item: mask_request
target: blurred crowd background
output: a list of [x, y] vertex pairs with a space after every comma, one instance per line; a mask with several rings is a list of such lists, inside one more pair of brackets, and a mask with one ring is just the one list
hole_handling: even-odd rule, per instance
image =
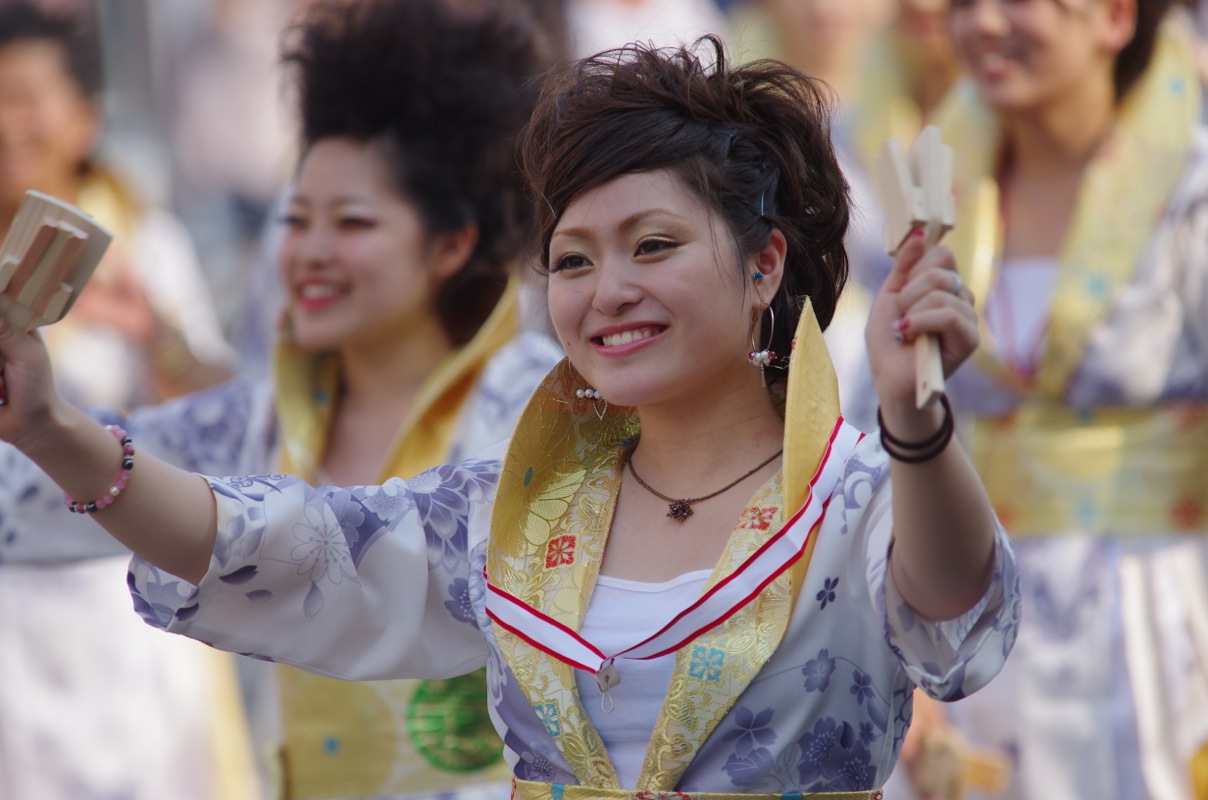
[[[174, 214], [187, 236], [174, 258], [194, 259], [210, 290], [217, 322], [225, 339], [237, 348], [242, 369], [263, 370], [271, 336], [275, 290], [271, 259], [273, 206], [281, 197], [297, 158], [293, 121], [278, 62], [281, 32], [307, 0], [40, 0], [48, 8], [73, 8], [95, 21], [100, 43], [98, 99], [103, 124], [96, 154], [143, 202]], [[913, 70], [930, 84], [922, 87], [924, 105], [937, 103], [958, 69], [946, 40], [944, 0], [634, 0], [538, 0], [565, 21], [567, 52], [576, 57], [631, 41], [682, 42], [710, 32], [721, 34], [740, 57], [777, 56], [829, 82], [843, 104], [856, 105], [868, 63], [885, 59], [885, 32], [895, 27], [918, 39], [913, 57], [930, 59]], [[1201, 32], [1208, 30], [1208, 3], [1187, 13]], [[222, 362], [223, 353], [203, 347], [201, 357]], [[113, 393], [94, 398], [111, 407], [119, 396]], [[157, 399], [154, 394], [129, 400]]]

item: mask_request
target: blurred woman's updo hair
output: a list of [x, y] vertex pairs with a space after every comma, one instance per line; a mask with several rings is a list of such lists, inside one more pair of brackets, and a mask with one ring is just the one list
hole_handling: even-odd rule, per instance
[[510, 0], [478, 4], [452, 3], [447, 0], [318, 0], [286, 34], [282, 59], [296, 79], [303, 148], [327, 138], [345, 137], [375, 145], [393, 171], [391, 176], [401, 195], [415, 203], [431, 235], [477, 224], [478, 244], [465, 267], [445, 282], [437, 298], [437, 310], [455, 345], [471, 339], [495, 306], [505, 286], [507, 269], [526, 251], [532, 226], [531, 204], [524, 198], [522, 178], [515, 157], [516, 137], [531, 113], [539, 89], [536, 77], [547, 69], [554, 54], [543, 26], [528, 4]]
[[751, 281], [739, 268], [738, 260], [763, 250], [774, 227], [782, 231], [789, 245], [782, 284], [771, 302], [776, 320], [770, 349], [787, 355], [804, 298], [808, 295], [823, 329], [829, 324], [849, 269], [843, 240], [849, 221], [848, 186], [835, 157], [830, 138], [831, 98], [824, 86], [781, 62], [763, 61], [739, 67], [730, 66], [720, 40], [709, 35], [690, 48], [657, 49], [637, 44], [599, 54], [548, 80], [531, 121], [521, 140], [521, 160], [535, 205], [542, 263], [548, 264], [550, 239], [560, 216], [576, 197], [621, 175], [667, 169], [726, 223], [736, 246], [736, 281]]

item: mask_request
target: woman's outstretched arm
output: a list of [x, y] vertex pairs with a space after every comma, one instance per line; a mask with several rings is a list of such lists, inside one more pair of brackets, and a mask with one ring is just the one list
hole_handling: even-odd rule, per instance
[[[2, 390], [5, 403], [0, 410], [0, 438], [11, 442], [50, 476], [71, 498], [85, 503], [108, 494], [122, 470], [123, 448], [116, 437], [81, 411], [64, 402], [55, 392], [49, 357], [38, 334], [21, 332], [0, 322], [0, 354], [5, 359]], [[205, 574], [216, 536], [216, 506], [210, 486], [200, 477], [136, 452], [128, 483], [110, 505], [93, 515], [99, 524], [132, 551], [163, 570], [195, 583]]]

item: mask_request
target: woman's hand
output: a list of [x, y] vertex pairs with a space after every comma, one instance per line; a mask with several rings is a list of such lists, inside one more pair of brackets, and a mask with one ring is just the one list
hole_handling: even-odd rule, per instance
[[64, 404], [55, 391], [49, 354], [37, 331], [27, 332], [12, 327], [6, 320], [0, 319], [0, 401], [4, 402], [0, 410], [0, 439], [14, 444], [20, 449], [33, 442], [52, 422]]
[[874, 300], [866, 330], [866, 344], [877, 394], [883, 406], [903, 406], [914, 401], [916, 370], [912, 343], [923, 333], [936, 335], [939, 339], [944, 375], [949, 375], [973, 353], [980, 341], [977, 313], [974, 308], [972, 292], [960, 280], [952, 253], [947, 247], [938, 246], [925, 253], [924, 239], [920, 232], [910, 237], [898, 252], [892, 269]]

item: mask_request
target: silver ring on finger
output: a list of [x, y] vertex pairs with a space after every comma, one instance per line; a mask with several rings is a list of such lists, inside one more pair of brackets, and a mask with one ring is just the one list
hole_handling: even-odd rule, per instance
[[954, 295], [959, 296], [964, 288], [964, 282], [959, 273], [954, 270], [950, 271], [951, 279], [951, 284], [949, 291]]

